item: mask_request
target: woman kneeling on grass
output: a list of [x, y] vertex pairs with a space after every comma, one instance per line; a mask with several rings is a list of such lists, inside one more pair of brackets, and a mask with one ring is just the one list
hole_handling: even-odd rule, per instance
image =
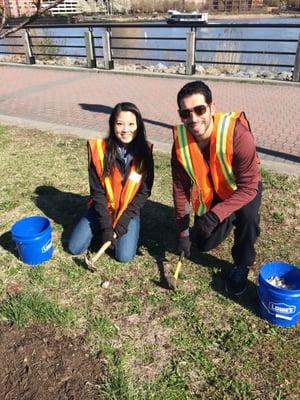
[[89, 209], [74, 228], [69, 241], [69, 251], [73, 254], [80, 254], [88, 249], [93, 238], [100, 236], [102, 243], [110, 241], [115, 248], [115, 256], [118, 261], [129, 262], [136, 254], [140, 228], [140, 212], [151, 192], [154, 175], [154, 170], [152, 152], [152, 146], [146, 140], [144, 123], [140, 112], [134, 104], [127, 102], [116, 104], [109, 118], [109, 135], [107, 139], [94, 139], [88, 140], [88, 165], [90, 193]]

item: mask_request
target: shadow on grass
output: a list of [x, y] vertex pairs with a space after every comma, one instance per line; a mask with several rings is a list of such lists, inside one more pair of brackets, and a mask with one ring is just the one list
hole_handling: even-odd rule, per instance
[[[139, 244], [146, 247], [148, 251], [156, 260], [165, 258], [165, 251], [173, 251], [175, 247], [175, 239], [174, 212], [173, 208], [164, 205], [160, 203], [148, 200], [141, 212], [141, 216], [142, 220], [140, 238]], [[86, 209], [86, 206], [88, 198], [71, 192], [63, 192], [51, 186], [38, 186], [35, 191], [34, 202], [44, 214], [58, 224], [62, 226], [63, 230], [62, 237], [62, 242], [64, 250], [66, 250], [66, 244], [73, 228]]]
[[[153, 283], [163, 288], [167, 288], [164, 272], [163, 264], [166, 259], [166, 253], [176, 253], [177, 239], [177, 231], [175, 223], [175, 215], [174, 208], [149, 199], [141, 211], [141, 219], [142, 219], [139, 245], [145, 247], [150, 255], [155, 259], [158, 270], [158, 280], [153, 280]], [[58, 224], [62, 226], [63, 230], [62, 237], [62, 243], [64, 250], [66, 250], [68, 238], [74, 226], [86, 209], [87, 197], [69, 192], [63, 192], [51, 186], [41, 186], [36, 188], [34, 202], [40, 208], [43, 213]], [[202, 267], [206, 267], [211, 269], [218, 268], [218, 272], [213, 275], [211, 288], [225, 297], [231, 297], [224, 291], [224, 283], [232, 264], [209, 254], [199, 252], [193, 244], [190, 260]], [[257, 300], [256, 287], [253, 283], [249, 282], [249, 286], [244, 295], [239, 298], [230, 298], [255, 313]], [[5, 233], [0, 239], [0, 244], [11, 252], [15, 251], [15, 247], [12, 248], [11, 239], [8, 237], [9, 233]]]
[[[144, 246], [156, 261], [159, 279], [151, 281], [158, 286], [167, 289], [168, 285], [165, 277], [164, 266], [164, 262], [167, 261], [166, 257], [166, 253], [177, 253], [176, 249], [177, 245], [177, 229], [175, 223], [175, 213], [174, 208], [151, 200], [148, 200], [142, 212], [142, 225], [140, 239], [140, 245]], [[257, 303], [256, 287], [253, 283], [249, 282], [249, 286], [245, 294], [239, 298], [230, 297], [224, 290], [225, 281], [232, 266], [230, 262], [216, 257], [207, 253], [201, 253], [193, 243], [190, 260], [201, 267], [205, 267], [211, 269], [218, 269], [217, 273], [213, 274], [211, 285], [212, 289], [220, 294], [233, 300], [254, 313], [256, 313], [256, 301]]]
[[11, 232], [9, 231], [7, 231], [0, 236], [0, 246], [7, 251], [11, 253], [16, 257], [19, 258], [18, 251], [16, 246], [12, 238]]
[[150, 255], [154, 257], [156, 260], [165, 259], [165, 252], [173, 252], [176, 248], [176, 237], [175, 214], [174, 210], [172, 207], [150, 200], [148, 200], [141, 212], [141, 220], [142, 220], [140, 236], [140, 245], [146, 247]]
[[[231, 268], [226, 267], [226, 269], [222, 268], [213, 275], [211, 283], [211, 288], [224, 297], [229, 299], [235, 302], [255, 315], [260, 317], [258, 310], [258, 303], [257, 286], [252, 282], [248, 280], [248, 286], [245, 292], [240, 296], [233, 296], [228, 294], [225, 290], [225, 282], [227, 278]], [[228, 263], [230, 266], [232, 264]]]
[[212, 279], [210, 285], [213, 290], [221, 295], [225, 298], [227, 298], [239, 304], [244, 308], [256, 315], [258, 315], [257, 305], [258, 301], [257, 294], [257, 286], [252, 282], [248, 280], [248, 286], [246, 291], [239, 297], [230, 295], [225, 291], [225, 283], [233, 265], [229, 261], [218, 258], [210, 254], [206, 253], [201, 253], [193, 243], [190, 260], [195, 263], [200, 265], [198, 266], [209, 268], [215, 271], [217, 268], [217, 271], [212, 273]]
[[[45, 215], [63, 228], [61, 239], [62, 245], [64, 250], [67, 251], [67, 245], [69, 237], [73, 228], [86, 209], [87, 205], [88, 196], [83, 196], [70, 192], [63, 192], [51, 186], [40, 186], [36, 188], [35, 193], [32, 197], [32, 200], [41, 211]], [[0, 235], [0, 245], [15, 256], [18, 257], [18, 252], [12, 237], [10, 231]], [[96, 246], [96, 240], [92, 244], [93, 251], [99, 250]]]
[[152, 283], [165, 289], [168, 288], [167, 282], [165, 276], [163, 264], [166, 259], [166, 252], [174, 252], [176, 249], [176, 236], [175, 215], [174, 208], [152, 200], [148, 200], [141, 212], [141, 221], [142, 219], [139, 244], [147, 249], [148, 253], [155, 259], [158, 270], [158, 280], [152, 280]]
[[66, 252], [67, 248], [67, 243], [72, 230], [74, 226], [86, 209], [88, 197], [70, 192], [63, 192], [51, 186], [38, 186], [35, 191], [35, 195], [32, 200], [43, 213], [57, 224], [62, 226], [63, 230], [61, 239], [63, 248]]
[[[63, 248], [66, 249], [67, 242], [73, 228], [84, 212], [85, 212], [88, 198], [71, 192], [63, 192], [51, 186], [38, 186], [35, 191], [34, 202], [44, 214], [55, 222], [63, 227], [62, 240]], [[174, 219], [174, 212], [172, 208], [159, 203], [148, 200], [141, 212], [142, 223], [139, 244], [146, 247], [149, 253], [156, 259], [163, 259], [166, 251], [173, 251], [175, 246], [174, 243], [175, 236], [173, 223]]]

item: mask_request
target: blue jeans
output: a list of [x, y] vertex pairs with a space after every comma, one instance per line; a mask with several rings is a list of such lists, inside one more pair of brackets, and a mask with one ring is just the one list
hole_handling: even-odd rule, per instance
[[[72, 232], [69, 241], [68, 247], [71, 254], [77, 255], [83, 253], [90, 245], [93, 237], [101, 236], [101, 232], [97, 218], [97, 214], [92, 206], [79, 221]], [[127, 233], [116, 240], [115, 251], [115, 256], [118, 261], [123, 262], [128, 262], [132, 260], [136, 254], [140, 228], [140, 216], [135, 216], [130, 221]]]

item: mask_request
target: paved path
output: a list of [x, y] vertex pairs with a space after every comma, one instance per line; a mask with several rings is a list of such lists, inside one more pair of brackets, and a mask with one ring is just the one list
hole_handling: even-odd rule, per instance
[[[169, 150], [171, 145], [171, 133], [170, 126], [179, 122], [177, 115], [176, 94], [187, 80], [182, 77], [172, 77], [132, 75], [101, 72], [95, 73], [82, 71], [1, 65], [0, 70], [0, 122], [34, 127], [64, 133], [70, 133], [83, 137], [89, 137], [107, 130], [108, 116], [113, 106], [119, 101], [132, 101], [138, 105], [146, 122], [147, 134], [158, 150]], [[219, 111], [231, 111], [244, 110], [250, 122], [262, 161], [278, 167], [272, 168], [286, 172], [299, 172], [300, 162], [300, 84], [291, 85], [283, 84], [258, 84], [224, 80], [218, 81], [207, 79]]]

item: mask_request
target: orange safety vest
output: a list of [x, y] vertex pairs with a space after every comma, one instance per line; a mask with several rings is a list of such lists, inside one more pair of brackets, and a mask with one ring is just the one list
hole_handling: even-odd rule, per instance
[[[205, 160], [199, 147], [192, 134], [188, 131], [184, 125], [178, 125], [173, 128], [173, 132], [177, 159], [184, 168], [192, 180], [193, 185], [191, 195], [191, 200], [193, 207], [195, 213], [200, 216], [206, 213], [210, 208], [214, 193], [215, 191], [222, 200], [228, 199], [237, 188], [234, 175], [232, 169], [233, 147], [233, 135], [238, 118], [242, 124], [250, 131], [249, 123], [243, 112], [237, 112], [221, 113], [219, 112], [214, 115], [214, 121], [213, 130], [210, 139], [210, 154], [209, 165]], [[212, 182], [209, 177], [209, 173], [211, 174]]]
[[115, 227], [121, 216], [133, 199], [141, 186], [143, 179], [143, 161], [138, 166], [136, 161], [133, 159], [129, 174], [124, 186], [123, 185], [124, 178], [118, 168], [114, 166], [111, 172], [110, 176], [103, 176], [103, 173], [105, 161], [105, 154], [107, 143], [106, 139], [90, 139], [88, 142], [88, 147], [93, 163], [95, 166], [97, 174], [101, 183], [105, 190], [108, 207], [112, 220], [113, 227]]

